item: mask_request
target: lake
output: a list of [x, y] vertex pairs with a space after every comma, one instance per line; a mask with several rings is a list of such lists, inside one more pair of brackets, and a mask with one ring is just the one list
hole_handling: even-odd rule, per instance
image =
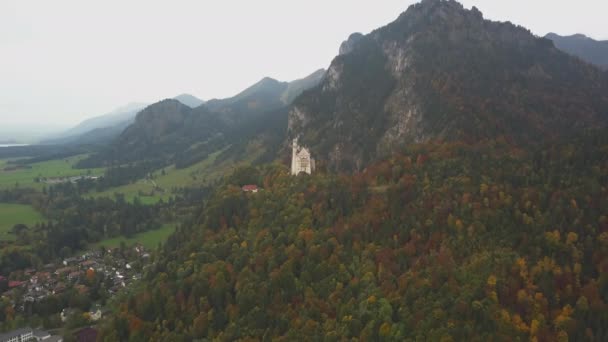
[[24, 146], [28, 146], [28, 144], [0, 144], [0, 148], [5, 147], [13, 147]]

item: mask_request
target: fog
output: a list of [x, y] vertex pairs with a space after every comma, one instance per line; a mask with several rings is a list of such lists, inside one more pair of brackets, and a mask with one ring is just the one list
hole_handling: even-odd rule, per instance
[[[3, 0], [0, 5], [0, 126], [9, 131], [17, 125], [34, 124], [46, 130], [73, 125], [86, 118], [105, 113], [129, 102], [153, 102], [183, 93], [189, 93], [204, 99], [227, 97], [266, 76], [282, 80], [292, 80], [306, 75], [321, 67], [327, 67], [337, 52], [340, 43], [354, 31], [366, 33], [393, 20], [413, 2], [392, 0], [372, 1], [335, 0], [287, 1], [101, 1], [97, 2], [64, 0], [49, 1]], [[487, 18], [512, 22], [528, 27], [539, 36], [552, 31], [562, 34], [583, 33], [599, 39], [608, 37], [604, 16], [607, 11], [605, 1], [585, 0], [575, 2], [557, 1], [524, 1], [466, 0], [465, 7], [477, 6]]]

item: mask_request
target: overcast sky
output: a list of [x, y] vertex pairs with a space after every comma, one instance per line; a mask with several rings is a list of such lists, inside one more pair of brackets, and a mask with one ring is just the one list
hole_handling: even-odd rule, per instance
[[[190, 93], [203, 99], [228, 97], [266, 76], [282, 80], [291, 80], [305, 76], [319, 68], [326, 68], [337, 52], [340, 43], [351, 33], [357, 31], [366, 33], [393, 20], [414, 1], [408, 0], [323, 0], [289, 1], [284, 0], [162, 1], [145, 0], [139, 1], [114, 0], [94, 1], [70, 0], [0, 0], [0, 126], [22, 123], [41, 123], [47, 125], [72, 125], [88, 117], [103, 114], [130, 102], [153, 102], [182, 93]], [[608, 28], [605, 18], [608, 8], [605, 0], [552, 1], [546, 0], [464, 0], [465, 7], [477, 6], [489, 19], [508, 21], [528, 27], [538, 36], [553, 31], [561, 34], [584, 33], [596, 39], [608, 39]]]

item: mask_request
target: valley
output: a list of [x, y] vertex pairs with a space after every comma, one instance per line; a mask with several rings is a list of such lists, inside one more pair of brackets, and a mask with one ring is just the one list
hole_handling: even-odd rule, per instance
[[226, 98], [199, 97], [186, 93], [153, 101], [133, 102], [30, 145], [0, 148], [0, 337], [30, 326], [62, 335], [66, 341], [81, 340], [81, 332], [98, 341], [495, 341], [608, 341], [608, 74], [605, 70], [605, 43], [582, 36], [537, 35], [516, 23], [488, 20], [477, 7], [467, 8], [455, 0], [421, 0], [408, 7], [394, 20], [367, 33], [353, 33], [339, 46], [326, 68], [290, 82], [264, 77]]

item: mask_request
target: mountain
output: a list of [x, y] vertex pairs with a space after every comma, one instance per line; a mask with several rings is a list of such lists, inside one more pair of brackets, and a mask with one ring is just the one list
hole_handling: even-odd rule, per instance
[[258, 82], [232, 97], [224, 99], [214, 99], [207, 102], [206, 106], [213, 111], [231, 114], [238, 114], [240, 112], [261, 112], [278, 108], [289, 104], [304, 91], [318, 85], [325, 73], [325, 69], [320, 69], [305, 77], [291, 82], [281, 82], [268, 77], [264, 78]]
[[[350, 175], [320, 172], [304, 177], [292, 177], [284, 166], [277, 164], [256, 168], [241, 168], [226, 176], [191, 219], [172, 235], [142, 274], [142, 281], [126, 293], [119, 306], [99, 324], [101, 341], [497, 341], [608, 341], [607, 289], [608, 241], [608, 133], [597, 135], [588, 135], [554, 144], [531, 145], [528, 149], [517, 148], [502, 139], [471, 144], [435, 143], [412, 145], [386, 160], [371, 164], [364, 172]], [[263, 184], [264, 190], [256, 194], [241, 191], [242, 184]]]
[[208, 101], [205, 105], [212, 111], [230, 114], [237, 114], [240, 112], [262, 111], [281, 106], [285, 104], [281, 100], [281, 96], [287, 87], [288, 82], [280, 82], [272, 78], [266, 77], [232, 97], [224, 99], [215, 99]]
[[287, 106], [289, 101], [306, 90], [317, 85], [324, 73], [322, 69], [304, 78], [290, 82], [282, 82], [269, 78], [265, 78], [230, 98], [218, 100], [214, 99], [193, 108], [176, 99], [167, 99], [151, 105], [138, 113], [133, 124], [127, 127], [112, 143], [108, 148], [84, 162], [81, 166], [105, 165], [136, 162], [145, 160], [150, 161], [155, 165], [176, 163], [180, 166], [185, 166], [204, 158], [210, 153], [227, 146], [232, 146], [235, 153], [238, 148], [255, 137], [264, 136], [264, 140], [274, 142], [265, 144], [271, 151], [281, 146], [279, 136], [283, 139], [287, 122]]
[[290, 104], [296, 98], [306, 90], [310, 89], [319, 84], [323, 78], [325, 74], [325, 69], [320, 69], [304, 78], [296, 80], [289, 82], [286, 89], [282, 92], [281, 97], [281, 101], [285, 104]]
[[118, 108], [109, 113], [91, 118], [86, 120], [65, 132], [63, 135], [68, 136], [73, 136], [85, 133], [94, 129], [114, 126], [134, 119], [137, 112], [144, 108], [147, 104], [139, 103], [131, 103]]
[[232, 97], [225, 99], [214, 99], [193, 108], [176, 99], [167, 99], [151, 105], [139, 112], [133, 123], [129, 126], [104, 150], [81, 163], [82, 167], [131, 163], [144, 161], [157, 167], [175, 163], [179, 167], [184, 167], [203, 159], [211, 153], [229, 146], [233, 156], [242, 155], [245, 145], [256, 139], [260, 142], [266, 159], [280, 147], [287, 127], [287, 106], [293, 98], [310, 88], [316, 86], [324, 74], [324, 70], [319, 70], [306, 77], [292, 82], [282, 82], [269, 78], [265, 78]]
[[553, 33], [549, 33], [544, 37], [553, 41], [556, 47], [570, 54], [578, 57], [587, 62], [595, 65], [605, 70], [608, 70], [608, 41], [598, 41], [581, 34], [577, 34], [569, 36], [563, 36]]
[[138, 113], [134, 123], [128, 127], [124, 131], [111, 145], [109, 158], [121, 163], [131, 162], [143, 159], [151, 159], [164, 160], [178, 152], [186, 150], [196, 141], [202, 142], [211, 137], [212, 134], [221, 131], [218, 120], [203, 106], [193, 109], [174, 99], [166, 99], [147, 107]]
[[45, 139], [40, 143], [47, 144], [65, 144], [78, 142], [79, 143], [96, 143], [104, 141], [109, 141], [119, 135], [126, 127], [132, 123], [137, 113], [147, 105], [140, 103], [130, 103], [126, 105], [118, 108], [109, 113], [91, 118], [82, 122], [76, 126], [60, 134]]
[[182, 94], [175, 97], [173, 99], [177, 100], [183, 104], [188, 106], [192, 108], [198, 107], [204, 103], [204, 101], [190, 94]]
[[488, 21], [476, 7], [469, 11], [456, 1], [424, 0], [412, 6], [391, 23], [366, 35], [356, 34], [341, 46], [341, 53], [332, 62], [321, 84], [296, 99], [289, 115], [289, 139], [299, 138], [300, 143], [311, 148], [314, 155], [334, 170], [361, 170], [372, 160], [386, 155], [408, 143], [436, 140], [454, 140], [475, 141], [502, 136], [519, 144], [562, 136], [574, 130], [605, 126], [608, 115], [608, 84], [606, 76], [593, 67], [557, 49], [550, 40], [536, 37], [526, 29], [512, 24]]

